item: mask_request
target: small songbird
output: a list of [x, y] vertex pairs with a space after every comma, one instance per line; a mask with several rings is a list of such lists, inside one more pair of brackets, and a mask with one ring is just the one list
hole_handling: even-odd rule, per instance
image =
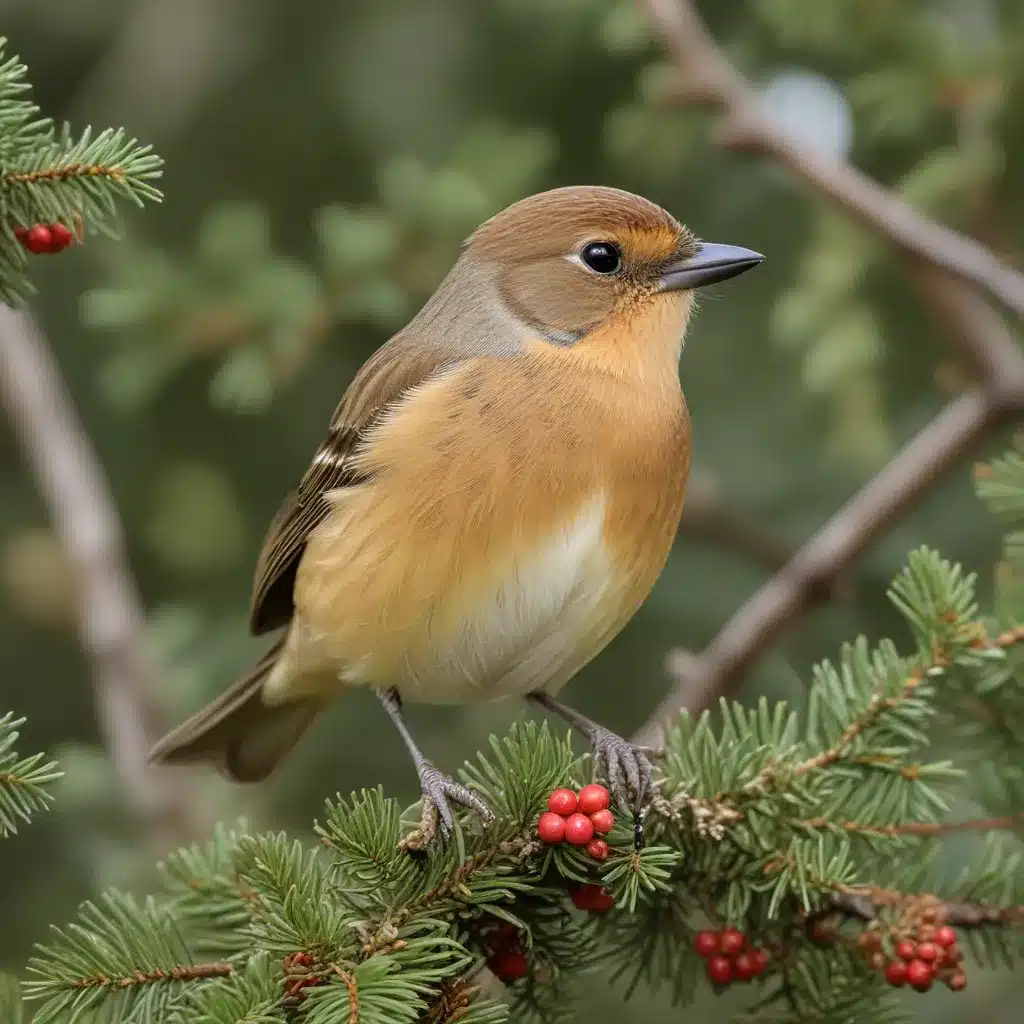
[[435, 768], [420, 751], [403, 717], [403, 702], [456, 703], [518, 695], [564, 718], [591, 741], [597, 770], [624, 804], [641, 800], [652, 770], [644, 751], [555, 700], [556, 693], [620, 631], [647, 597], [664, 565], [681, 518], [691, 450], [689, 415], [679, 383], [678, 362], [696, 287], [738, 276], [764, 259], [748, 249], [701, 242], [662, 208], [636, 195], [606, 187], [568, 187], [525, 198], [487, 221], [470, 237], [458, 261], [421, 311], [362, 367], [345, 394], [312, 463], [271, 524], [255, 572], [250, 623], [254, 635], [280, 629], [281, 635], [252, 671], [156, 745], [151, 758], [170, 763], [210, 761], [236, 781], [265, 778], [331, 698], [351, 687], [373, 687], [415, 761], [423, 796], [424, 826], [451, 832], [451, 801], [490, 814], [479, 797]]

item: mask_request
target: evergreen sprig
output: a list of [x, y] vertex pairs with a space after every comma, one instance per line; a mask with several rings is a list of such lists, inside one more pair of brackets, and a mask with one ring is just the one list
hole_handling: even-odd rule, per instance
[[[466, 811], [449, 845], [422, 853], [407, 838], [420, 816], [375, 789], [329, 799], [313, 847], [281, 833], [249, 835], [245, 824], [217, 830], [209, 843], [174, 853], [163, 866], [164, 892], [143, 904], [115, 891], [88, 905], [33, 958], [25, 994], [39, 1003], [38, 1022], [114, 1020], [140, 1024], [277, 1024], [433, 1024], [571, 1020], [573, 984], [600, 970], [630, 994], [642, 985], [687, 1001], [704, 973], [693, 939], [701, 928], [739, 927], [770, 957], [741, 1021], [892, 1021], [903, 1019], [878, 968], [900, 940], [943, 921], [954, 928], [973, 961], [982, 966], [1017, 964], [1024, 956], [1023, 787], [1024, 721], [1019, 649], [1024, 646], [1024, 605], [1005, 600], [1000, 619], [980, 616], [974, 577], [923, 547], [912, 554], [889, 594], [908, 625], [910, 650], [859, 639], [814, 669], [802, 706], [721, 704], [716, 715], [681, 716], [667, 735], [639, 846], [629, 813], [620, 813], [603, 862], [572, 846], [540, 843], [535, 824], [552, 789], [588, 782], [589, 764], [544, 725], [520, 724], [465, 767], [461, 775], [497, 812], [486, 826]], [[950, 808], [971, 798], [984, 809], [995, 792], [1004, 817], [976, 823], [992, 832], [968, 870], [953, 878], [944, 867], [942, 838], [973, 823], [953, 820]], [[525, 957], [525, 977], [509, 981], [504, 1000], [487, 990], [483, 966], [502, 972], [494, 956], [499, 934]], [[578, 909], [587, 886], [605, 887], [612, 901], [602, 914]], [[949, 736], [955, 739], [958, 764], [930, 752]], [[1024, 505], [1003, 494], [1001, 506], [1024, 512]], [[984, 758], [989, 775], [962, 769]]]
[[33, 1019], [39, 1024], [79, 1020], [101, 1007], [112, 1013], [116, 1019], [146, 1024], [163, 1024], [189, 984], [207, 983], [211, 978], [232, 976], [234, 969], [229, 963], [194, 963], [168, 906], [159, 906], [152, 898], [140, 905], [131, 896], [109, 891], [97, 903], [87, 902], [80, 907], [77, 920], [63, 929], [54, 929], [54, 937], [48, 945], [41, 945], [27, 967], [32, 978], [24, 986], [26, 998], [43, 1000]]
[[12, 713], [0, 717], [0, 837], [16, 834], [18, 821], [29, 823], [33, 814], [48, 807], [54, 801], [49, 786], [62, 777], [55, 761], [47, 761], [41, 753], [22, 758], [14, 750], [24, 718], [15, 719]]
[[63, 223], [80, 236], [88, 229], [112, 234], [117, 200], [126, 200], [137, 205], [162, 199], [154, 183], [161, 175], [162, 159], [121, 129], [105, 129], [94, 135], [89, 127], [76, 138], [67, 125], [58, 128], [50, 118], [39, 116], [39, 107], [30, 100], [26, 68], [17, 57], [6, 57], [6, 39], [0, 36], [0, 301], [16, 305], [33, 291], [27, 275], [28, 256], [15, 235], [15, 229], [39, 223]]

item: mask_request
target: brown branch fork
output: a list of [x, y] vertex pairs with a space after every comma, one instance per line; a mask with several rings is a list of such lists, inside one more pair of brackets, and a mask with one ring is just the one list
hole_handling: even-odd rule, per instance
[[886, 466], [842, 507], [740, 608], [699, 655], [677, 649], [668, 655], [668, 668], [675, 685], [634, 737], [639, 743], [656, 743], [663, 726], [685, 707], [695, 714], [708, 707], [742, 678], [788, 627], [833, 592], [835, 584], [870, 544], [886, 532], [991, 430], [1024, 415], [1024, 358], [1011, 331], [989, 300], [1024, 318], [1024, 276], [980, 244], [920, 214], [899, 197], [849, 165], [810, 153], [774, 126], [753, 87], [730, 62], [708, 32], [692, 0], [641, 0], [679, 74], [678, 101], [712, 107], [722, 118], [717, 138], [725, 145], [771, 159], [875, 231], [903, 255], [922, 300], [974, 370], [975, 384], [945, 406]]

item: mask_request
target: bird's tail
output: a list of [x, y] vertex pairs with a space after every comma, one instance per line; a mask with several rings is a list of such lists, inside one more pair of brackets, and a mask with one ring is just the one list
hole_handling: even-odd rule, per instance
[[285, 645], [282, 637], [253, 668], [213, 701], [160, 740], [150, 753], [150, 761], [169, 764], [212, 763], [226, 776], [238, 782], [255, 782], [266, 778], [302, 735], [323, 705], [320, 699], [306, 697], [277, 705], [267, 705], [263, 698], [263, 685]]

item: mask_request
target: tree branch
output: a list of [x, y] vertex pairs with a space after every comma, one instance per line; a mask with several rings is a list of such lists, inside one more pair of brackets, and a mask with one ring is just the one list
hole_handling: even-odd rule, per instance
[[662, 723], [675, 716], [683, 705], [696, 713], [714, 703], [798, 617], [827, 597], [834, 584], [866, 547], [915, 504], [990, 429], [1024, 412], [1024, 356], [1003, 320], [964, 281], [983, 289], [1024, 316], [1024, 278], [978, 244], [923, 217], [896, 196], [848, 166], [823, 160], [802, 150], [770, 124], [751, 86], [731, 65], [713, 41], [690, 0], [643, 0], [682, 76], [681, 99], [713, 105], [725, 114], [723, 141], [768, 156], [789, 169], [911, 256], [911, 273], [927, 306], [974, 368], [980, 384], [952, 402], [796, 553], [786, 565], [744, 604], [700, 655], [680, 650], [669, 654], [668, 668], [677, 683], [637, 734], [638, 743], [656, 743]]
[[836, 821], [823, 817], [808, 819], [798, 822], [803, 827], [817, 829], [835, 827], [856, 834], [883, 837], [905, 836], [922, 837], [935, 837], [953, 833], [972, 832], [1019, 831], [1024, 824], [1024, 814], [949, 822], [910, 822], [888, 826], [873, 826], [854, 821]]
[[148, 752], [163, 731], [159, 722], [155, 670], [146, 651], [143, 636], [144, 614], [127, 561], [121, 522], [98, 457], [78, 416], [45, 337], [31, 317], [0, 304], [0, 395], [55, 528], [78, 574], [77, 609], [79, 638], [92, 666], [93, 687], [100, 727], [129, 805], [143, 819], [154, 845], [164, 850], [196, 835], [199, 826], [186, 791], [174, 774], [148, 765]]
[[753, 563], [773, 572], [784, 566], [794, 554], [793, 549], [782, 542], [771, 533], [726, 504], [720, 495], [715, 481], [710, 474], [695, 467], [691, 472], [681, 527], [682, 532], [743, 556]]
[[[1024, 921], [1024, 906], [1003, 907], [959, 901], [943, 901], [929, 894], [907, 894], [869, 886], [858, 886], [836, 893], [823, 912], [826, 917], [832, 911], [869, 922], [876, 918], [880, 909], [922, 906], [933, 911], [945, 923], [963, 928], [972, 929], [995, 926], [1006, 927], [1019, 927]], [[816, 915], [811, 921], [820, 920], [822, 915]]]
[[1017, 315], [1024, 317], [1024, 276], [977, 242], [922, 215], [902, 199], [850, 165], [834, 161], [802, 148], [771, 123], [752, 85], [734, 68], [709, 34], [692, 0], [640, 0], [659, 32], [666, 49], [681, 73], [679, 98], [718, 108], [725, 116], [717, 137], [726, 146], [756, 152], [782, 165], [903, 251], [980, 288]]
[[[904, 513], [972, 446], [1004, 416], [1005, 408], [978, 388], [958, 397], [801, 548], [790, 562], [747, 601], [698, 657], [686, 652], [671, 652], [668, 661], [669, 672], [678, 681], [637, 735], [637, 742], [653, 743], [662, 723], [674, 717], [683, 705], [696, 713], [714, 703], [759, 657], [793, 621], [827, 595], [829, 582], [839, 576], [872, 541]], [[1015, 412], [1024, 411], [1024, 393]]]

